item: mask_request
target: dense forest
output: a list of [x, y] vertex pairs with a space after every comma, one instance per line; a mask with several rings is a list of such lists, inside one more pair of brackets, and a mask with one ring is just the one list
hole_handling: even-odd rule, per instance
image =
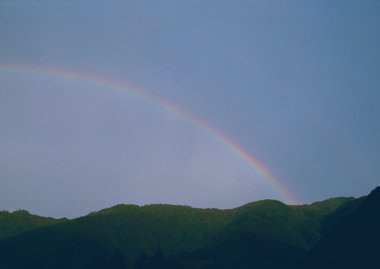
[[132, 205], [119, 205], [75, 219], [56, 219], [36, 216], [22, 210], [10, 213], [5, 211], [0, 212], [0, 268], [9, 269], [57, 268], [84, 269], [116, 268], [133, 269], [156, 268], [188, 269], [259, 268], [265, 269], [278, 268], [380, 268], [380, 186], [367, 196], [359, 198], [334, 198], [308, 205], [287, 205], [275, 200], [266, 200], [250, 203], [234, 209], [223, 210], [217, 209], [198, 209], [185, 206], [163, 205], [136, 206]]

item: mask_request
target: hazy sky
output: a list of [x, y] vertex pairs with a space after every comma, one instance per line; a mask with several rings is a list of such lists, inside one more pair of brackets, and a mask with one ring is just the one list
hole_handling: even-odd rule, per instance
[[[363, 196], [380, 183], [380, 1], [373, 0], [311, 1], [94, 1], [1, 0], [0, 5], [0, 64], [22, 64], [45, 68], [60, 68], [71, 72], [84, 73], [131, 85], [176, 106], [220, 131], [254, 156], [287, 188], [301, 204], [334, 196]], [[27, 209], [34, 213], [52, 216], [77, 216], [119, 203], [168, 203], [207, 207], [231, 208], [255, 200], [269, 198], [284, 200], [282, 194], [208, 131], [178, 114], [163, 109], [149, 101], [109, 87], [42, 73], [22, 72], [8, 72], [6, 68], [0, 68], [0, 210]]]

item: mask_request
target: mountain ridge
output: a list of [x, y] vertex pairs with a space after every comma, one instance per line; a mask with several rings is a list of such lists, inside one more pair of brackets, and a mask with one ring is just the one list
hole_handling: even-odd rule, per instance
[[[254, 264], [258, 261], [265, 262], [256, 255], [256, 261], [252, 260], [252, 254], [241, 248], [254, 249], [259, 253], [271, 260], [277, 255], [284, 264], [292, 264], [296, 258], [302, 256], [320, 241], [323, 229], [323, 220], [344, 205], [352, 203], [358, 199], [340, 197], [317, 202], [307, 205], [288, 205], [275, 200], [263, 200], [249, 203], [233, 209], [217, 209], [213, 208], [203, 209], [186, 206], [159, 204], [141, 206], [119, 204], [78, 218], [31, 229], [0, 240], [0, 268], [6, 268], [72, 268], [112, 268], [111, 264], [117, 261], [123, 264], [122, 268], [158, 268], [165, 263], [165, 268], [185, 268], [188, 264], [192, 264], [189, 268], [227, 268], [228, 261], [237, 259], [237, 269], [245, 263]], [[213, 262], [204, 261], [202, 257], [205, 257]], [[273, 262], [269, 262], [266, 266], [273, 266]], [[218, 262], [223, 260], [225, 264]]]
[[57, 219], [49, 217], [45, 217], [37, 215], [33, 215], [26, 210], [17, 210], [12, 212], [4, 211], [0, 211], [0, 239], [16, 235], [33, 229], [50, 225], [63, 222], [68, 221], [68, 219], [64, 218]]

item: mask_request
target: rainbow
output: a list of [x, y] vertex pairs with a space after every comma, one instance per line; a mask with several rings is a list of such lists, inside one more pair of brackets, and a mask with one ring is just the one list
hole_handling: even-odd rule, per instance
[[126, 92], [133, 96], [143, 99], [156, 106], [167, 111], [178, 115], [192, 124], [200, 128], [226, 147], [252, 169], [257, 174], [264, 179], [290, 204], [298, 204], [297, 200], [295, 197], [272, 173], [249, 152], [236, 142], [216, 128], [203, 120], [186, 111], [182, 108], [176, 105], [142, 90], [129, 85], [127, 85], [118, 81], [82, 72], [75, 72], [56, 67], [46, 67], [24, 64], [0, 64], [0, 72], [5, 73], [29, 73], [43, 75], [47, 75], [72, 80], [76, 80], [120, 91]]

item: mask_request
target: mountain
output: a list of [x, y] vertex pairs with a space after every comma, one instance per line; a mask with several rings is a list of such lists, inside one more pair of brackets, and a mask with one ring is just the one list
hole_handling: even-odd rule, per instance
[[310, 254], [307, 262], [311, 268], [362, 268], [371, 269], [380, 268], [380, 187], [378, 187], [367, 196], [345, 207], [343, 207], [333, 216], [327, 220], [326, 234], [313, 250]]
[[45, 217], [38, 216], [30, 214], [27, 210], [19, 210], [11, 213], [6, 211], [0, 211], [0, 239], [16, 235], [33, 229], [49, 225], [64, 222], [68, 219], [56, 219]]
[[215, 244], [191, 253], [182, 254], [171, 259], [171, 263], [175, 264], [174, 268], [287, 268], [295, 268], [306, 256], [308, 252], [321, 239], [323, 228], [323, 220], [334, 213], [337, 209], [356, 200], [352, 198], [334, 198], [320, 202], [299, 206], [289, 206], [277, 201], [268, 200], [252, 203], [237, 209], [239, 213], [235, 219], [223, 230], [219, 239]]
[[154, 269], [227, 268], [344, 268], [379, 268], [380, 263], [375, 254], [379, 251], [379, 228], [380, 189], [378, 188], [369, 195], [358, 199], [352, 198], [334, 198], [308, 205], [289, 206], [275, 200], [267, 200], [250, 203], [234, 209], [223, 210], [217, 209], [198, 209], [185, 206], [163, 205], [138, 206], [134, 205], [119, 205], [72, 220], [52, 220], [48, 225], [21, 230], [14, 229], [16, 222], [4, 223], [0, 217], [0, 232], [14, 230], [0, 240], [0, 268], [8, 269], [35, 268], [59, 268], [82, 269], [119, 268]]
[[153, 205], [141, 207], [130, 205], [119, 205], [68, 222], [41, 228], [12, 237], [0, 241], [0, 268], [30, 268], [34, 265], [38, 268], [89, 268], [97, 259], [97, 264], [107, 260], [116, 253], [122, 253], [126, 260], [134, 262], [140, 254], [144, 252], [150, 257], [161, 247], [169, 255], [178, 253], [182, 251], [191, 251], [209, 244], [230, 219], [232, 211], [212, 209], [196, 209], [187, 207], [164, 205]]

